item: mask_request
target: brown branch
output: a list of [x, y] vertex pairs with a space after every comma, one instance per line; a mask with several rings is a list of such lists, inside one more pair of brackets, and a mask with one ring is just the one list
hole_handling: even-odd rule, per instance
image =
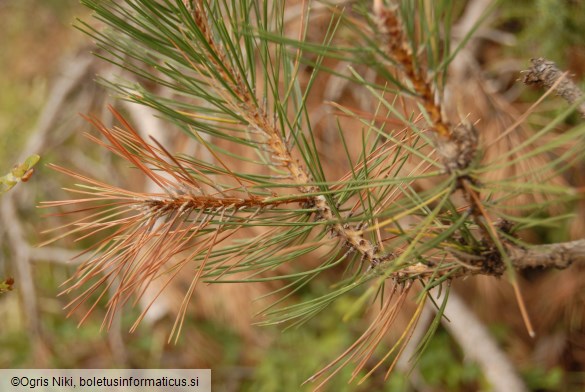
[[400, 19], [397, 13], [397, 6], [389, 8], [385, 7], [381, 0], [374, 1], [374, 12], [377, 18], [378, 27], [387, 46], [386, 50], [400, 66], [406, 77], [412, 83], [412, 87], [419, 96], [422, 104], [429, 116], [434, 129], [441, 138], [449, 139], [451, 134], [450, 125], [443, 117], [441, 108], [439, 103], [435, 101], [434, 94], [431, 84], [427, 82], [427, 75], [417, 67], [413, 61], [412, 54], [412, 50], [404, 33]]
[[534, 246], [526, 249], [516, 246], [507, 246], [512, 263], [516, 269], [539, 268], [554, 268], [563, 269], [568, 267], [574, 263], [585, 263], [585, 239], [575, 241]]
[[464, 123], [454, 127], [443, 115], [440, 101], [436, 100], [433, 86], [426, 72], [418, 67], [413, 58], [413, 53], [403, 29], [397, 5], [386, 7], [381, 0], [375, 0], [373, 7], [380, 35], [386, 46], [385, 50], [398, 64], [406, 79], [409, 80], [421, 103], [428, 115], [432, 130], [438, 135], [435, 142], [437, 152], [442, 158], [445, 169], [449, 173], [467, 168], [472, 161], [477, 149], [478, 141], [478, 134], [472, 124]]
[[[435, 147], [437, 152], [442, 159], [445, 172], [450, 173], [458, 173], [458, 187], [472, 208], [473, 217], [483, 231], [484, 239], [490, 242], [498, 236], [482, 204], [479, 192], [471, 187], [476, 182], [464, 172], [469, 166], [476, 155], [479, 139], [478, 132], [472, 124], [466, 121], [456, 126], [452, 126], [442, 115], [442, 109], [439, 101], [435, 100], [432, 83], [428, 81], [428, 76], [417, 66], [413, 59], [412, 50], [404, 33], [398, 13], [398, 6], [385, 7], [381, 0], [375, 0], [373, 7], [374, 13], [377, 18], [378, 27], [387, 46], [386, 51], [397, 61], [406, 77], [412, 84], [418, 95], [419, 100], [429, 116], [432, 129], [438, 136], [435, 140]], [[481, 221], [480, 217], [484, 217], [485, 223]]]
[[522, 81], [528, 85], [534, 85], [541, 88], [554, 89], [555, 93], [571, 104], [579, 104], [577, 108], [583, 118], [585, 118], [585, 102], [583, 102], [583, 93], [579, 87], [567, 76], [567, 72], [563, 72], [559, 70], [555, 63], [544, 58], [539, 58], [531, 59], [532, 67], [525, 71]]
[[[471, 255], [451, 250], [451, 254], [459, 263], [448, 266], [441, 270], [434, 266], [420, 263], [405, 267], [391, 274], [391, 278], [398, 282], [406, 282], [415, 279], [422, 279], [435, 278], [449, 274], [450, 279], [462, 278], [475, 275], [502, 276], [506, 270], [506, 265], [498, 251], [494, 250], [480, 255]], [[510, 243], [505, 244], [508, 257], [511, 265], [517, 270], [522, 270], [532, 268], [540, 268], [545, 269], [549, 268], [564, 269], [575, 263], [585, 264], [585, 239], [568, 242], [533, 246], [528, 248]], [[383, 265], [373, 269], [370, 273], [384, 275]]]
[[262, 208], [272, 206], [272, 207], [292, 203], [305, 203], [311, 200], [307, 197], [294, 197], [294, 195], [289, 198], [284, 199], [280, 198], [274, 200], [270, 197], [264, 198], [252, 195], [248, 198], [200, 196], [196, 195], [181, 195], [174, 197], [170, 197], [162, 193], [159, 197], [148, 197], [138, 202], [150, 208], [159, 210], [168, 209], [177, 210], [181, 208], [193, 209], [201, 210], [199, 209], [209, 210], [218, 208], [223, 209], [227, 208], [236, 210], [245, 208], [258, 207]]

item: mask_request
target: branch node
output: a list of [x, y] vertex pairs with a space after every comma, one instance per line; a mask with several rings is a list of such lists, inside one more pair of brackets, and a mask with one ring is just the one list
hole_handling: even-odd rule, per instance
[[450, 138], [438, 137], [436, 141], [437, 151], [443, 160], [444, 167], [447, 173], [451, 173], [467, 169], [476, 155], [479, 139], [478, 131], [471, 123], [463, 123], [452, 129]]

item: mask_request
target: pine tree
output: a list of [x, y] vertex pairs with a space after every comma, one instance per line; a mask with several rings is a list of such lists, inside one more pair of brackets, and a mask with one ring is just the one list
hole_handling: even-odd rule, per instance
[[[108, 28], [96, 28], [82, 21], [78, 26], [97, 40], [101, 57], [140, 78], [139, 84], [116, 80], [103, 80], [123, 99], [153, 108], [167, 123], [181, 130], [185, 139], [198, 143], [198, 154], [176, 154], [155, 139], [147, 139], [117, 110], [110, 108], [119, 125], [108, 129], [96, 116], [86, 117], [101, 136], [88, 136], [148, 178], [159, 190], [151, 193], [133, 191], [54, 165], [55, 169], [78, 180], [73, 199], [44, 203], [48, 207], [74, 207], [65, 213], [81, 215], [62, 236], [100, 238], [70, 281], [66, 292], [81, 291], [70, 307], [105, 296], [115, 281], [116, 292], [108, 301], [107, 325], [124, 304], [141, 296], [149, 282], [161, 279], [163, 288], [179, 274], [190, 274], [191, 281], [171, 336], [178, 337], [190, 298], [199, 282], [275, 282], [278, 299], [263, 312], [263, 323], [300, 325], [349, 293], [360, 293], [349, 314], [362, 314], [370, 308], [377, 310], [371, 325], [355, 343], [311, 379], [324, 382], [351, 361], [368, 375], [384, 365], [389, 373], [414, 328], [431, 291], [440, 292], [436, 315], [419, 347], [422, 352], [440, 321], [452, 280], [474, 275], [504, 276], [512, 283], [529, 332], [533, 334], [514, 271], [534, 267], [565, 267], [582, 257], [583, 241], [533, 246], [524, 243], [516, 233], [563, 219], [580, 191], [564, 185], [561, 174], [583, 157], [582, 139], [585, 129], [581, 123], [559, 132], [558, 128], [583, 102], [579, 95], [549, 124], [528, 134], [519, 131], [529, 113], [494, 135], [481, 132], [488, 121], [462, 111], [466, 103], [456, 99], [456, 90], [467, 89], [450, 80], [450, 70], [479, 23], [457, 43], [451, 40], [451, 29], [457, 8], [451, 0], [384, 2], [355, 1], [345, 8], [314, 1], [295, 3], [299, 11], [296, 31], [292, 31], [284, 1], [210, 1], [148, 0], [102, 1], [82, 0]], [[370, 363], [405, 301], [416, 292], [417, 306], [399, 339], [374, 365]], [[338, 281], [326, 295], [295, 304], [288, 300], [323, 274], [336, 274]], [[353, 94], [353, 104], [334, 100], [314, 103], [323, 80]], [[321, 42], [312, 40], [308, 31], [319, 6], [331, 13]], [[321, 105], [330, 127], [325, 127], [314, 119], [313, 105]], [[525, 79], [541, 79], [537, 61]], [[494, 156], [493, 146], [508, 139], [507, 149]], [[547, 87], [557, 89], [567, 75], [558, 75]], [[477, 84], [467, 94], [481, 94]], [[328, 91], [331, 98], [342, 94]]]

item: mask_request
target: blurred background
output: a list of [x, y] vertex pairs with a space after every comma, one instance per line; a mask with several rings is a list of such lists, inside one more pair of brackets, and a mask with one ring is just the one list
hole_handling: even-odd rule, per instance
[[[186, 282], [178, 281], [133, 334], [128, 332], [141, 310], [129, 308], [117, 317], [109, 332], [100, 329], [105, 311], [99, 307], [79, 326], [87, 309], [78, 309], [69, 316], [65, 306], [73, 297], [59, 296], [60, 286], [75, 271], [77, 259], [70, 261], [88, 243], [63, 240], [42, 249], [35, 246], [50, 236], [41, 232], [64, 223], [58, 216], [48, 216], [36, 206], [42, 201], [68, 198], [61, 188], [70, 185], [71, 180], [45, 167], [50, 162], [120, 184], [128, 184], [124, 170], [115, 165], [119, 162], [82, 136], [91, 128], [78, 114], [94, 113], [108, 123], [111, 119], [105, 105], [113, 104], [120, 108], [138, 128], [142, 126], [163, 131], [158, 137], [170, 144], [179, 144], [173, 130], [141, 108], [117, 102], [111, 93], [95, 82], [96, 76], [119, 76], [120, 72], [92, 55], [93, 42], [72, 26], [76, 17], [91, 22], [90, 12], [73, 0], [0, 0], [0, 158], [0, 174], [8, 173], [13, 164], [33, 153], [41, 154], [41, 162], [29, 183], [21, 184], [0, 199], [0, 277], [15, 277], [15, 290], [0, 295], [0, 368], [100, 368], [123, 367], [160, 368], [212, 368], [215, 391], [298, 391], [301, 383], [353, 343], [368, 325], [368, 320], [353, 320], [351, 325], [339, 322], [353, 300], [347, 297], [300, 328], [253, 327], [254, 313], [260, 309], [254, 299], [269, 291], [269, 287], [246, 285], [200, 286], [178, 344], [166, 344]], [[520, 282], [538, 337], [528, 338], [511, 287], [506, 281], [474, 276], [456, 284], [456, 290], [473, 320], [489, 331], [489, 335], [513, 365], [518, 377], [533, 391], [582, 391], [585, 384], [585, 266], [575, 265], [564, 271], [524, 270]], [[456, 94], [476, 96], [473, 83], [479, 83], [497, 108], [473, 98], [468, 111], [483, 119], [488, 139], [499, 122], [509, 123], [540, 97], [542, 91], [530, 90], [517, 81], [532, 57], [547, 57], [569, 72], [581, 86], [585, 69], [585, 6], [578, 0], [503, 0], [478, 31], [465, 54], [472, 65], [472, 76], [461, 77]], [[486, 389], [490, 381], [453, 331], [442, 326], [410, 376], [408, 364], [402, 364], [387, 382], [377, 373], [362, 386], [346, 385], [348, 371], [330, 383], [327, 390], [448, 391], [474, 391]], [[563, 241], [585, 237], [585, 202], [574, 205], [576, 217], [567, 224], [530, 233], [535, 242]], [[324, 144], [328, 144], [327, 125], [319, 106], [322, 99], [355, 100], [350, 91], [338, 87], [334, 92], [327, 80], [323, 80], [323, 97], [315, 97], [315, 119]], [[454, 34], [461, 35], [488, 2], [480, 0], [458, 1]], [[563, 101], [550, 97], [525, 126], [536, 129], [566, 107]], [[325, 293], [336, 277], [332, 275], [312, 283], [297, 295], [301, 299]], [[331, 16], [325, 8], [316, 13], [308, 36], [319, 41]], [[576, 168], [558, 182], [582, 187], [584, 171]], [[294, 26], [298, 2], [290, 1], [290, 23]], [[330, 156], [331, 171], [335, 174], [336, 156]], [[568, 121], [582, 121], [576, 115]]]

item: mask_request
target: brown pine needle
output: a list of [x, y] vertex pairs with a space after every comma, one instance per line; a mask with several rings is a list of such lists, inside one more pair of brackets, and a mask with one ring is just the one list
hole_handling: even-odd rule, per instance
[[[310, 202], [312, 198], [299, 194], [283, 197], [274, 193], [269, 197], [254, 194], [235, 173], [229, 170], [220, 157], [214, 154], [225, 170], [215, 170], [216, 175], [237, 180], [239, 186], [227, 189], [203, 173], [214, 166], [200, 168], [198, 163], [176, 158], [158, 142], [147, 143], [117, 111], [110, 106], [110, 110], [122, 126], [108, 129], [96, 118], [85, 117], [105, 137], [105, 141], [90, 135], [90, 139], [127, 161], [161, 188], [159, 193], [135, 192], [116, 187], [55, 165], [50, 165], [54, 169], [82, 183], [69, 191], [82, 197], [74, 199], [41, 203], [43, 208], [72, 207], [67, 211], [52, 215], [84, 214], [81, 218], [50, 231], [67, 229], [65, 233], [58, 235], [42, 244], [47, 244], [70, 235], [77, 241], [107, 233], [102, 239], [81, 253], [88, 255], [88, 259], [65, 284], [62, 294], [78, 290], [84, 290], [67, 305], [70, 315], [102, 288], [101, 292], [82, 318], [81, 323], [86, 320], [110, 288], [116, 287], [109, 300], [102, 328], [109, 328], [116, 312], [132, 298], [135, 306], [151, 282], [164, 274], [171, 273], [163, 288], [194, 258], [205, 252], [192, 284], [183, 302], [171, 335], [179, 336], [189, 300], [196, 284], [205, 273], [212, 273], [222, 268], [221, 275], [228, 273], [238, 264], [234, 263], [224, 269], [226, 261], [216, 264], [208, 272], [206, 266], [215, 247], [232, 236], [242, 227], [258, 217], [264, 210], [275, 209], [281, 206]], [[204, 194], [199, 178], [217, 190], [217, 194]], [[131, 329], [135, 329], [148, 310], [148, 305]], [[257, 186], [252, 180], [246, 178], [245, 182]], [[231, 228], [224, 232], [222, 227], [229, 224]], [[259, 242], [251, 241], [249, 249]]]
[[[479, 212], [484, 219], [485, 227], [489, 232], [489, 237], [495, 239], [499, 238], [497, 231], [492, 221], [484, 207], [478, 194], [471, 186], [468, 180], [463, 180], [462, 184], [467, 193], [472, 199], [474, 206]], [[508, 266], [508, 274], [510, 278], [510, 282], [513, 287], [516, 299], [525, 325], [529, 335], [533, 338], [536, 336], [520, 290], [519, 285], [514, 272], [514, 269]], [[505, 255], [501, 255], [502, 259], [506, 257]], [[481, 223], [479, 227], [484, 227]]]
[[[366, 331], [348, 348], [334, 360], [325, 367], [305, 381], [302, 385], [312, 382], [328, 373], [329, 373], [314, 389], [319, 390], [325, 386], [328, 382], [334, 376], [353, 360], [359, 360], [352, 372], [352, 376], [349, 382], [353, 381], [366, 366], [368, 362], [374, 355], [376, 350], [394, 323], [404, 303], [408, 296], [409, 291], [412, 286], [409, 282], [406, 287], [402, 288], [396, 300], [393, 299], [399, 287], [395, 286], [390, 295], [385, 301], [377, 316], [370, 324]], [[421, 312], [422, 306], [418, 306], [417, 310], [411, 319], [409, 324], [400, 338], [380, 361], [376, 363], [358, 383], [360, 384], [386, 361], [391, 354], [398, 348], [401, 353]], [[390, 369], [395, 365], [392, 363]]]
[[536, 336], [531, 320], [529, 315], [522, 295], [519, 286], [518, 280], [514, 279], [511, 283], [514, 290], [514, 293], [525, 325], [528, 333], [531, 338], [535, 338]]

